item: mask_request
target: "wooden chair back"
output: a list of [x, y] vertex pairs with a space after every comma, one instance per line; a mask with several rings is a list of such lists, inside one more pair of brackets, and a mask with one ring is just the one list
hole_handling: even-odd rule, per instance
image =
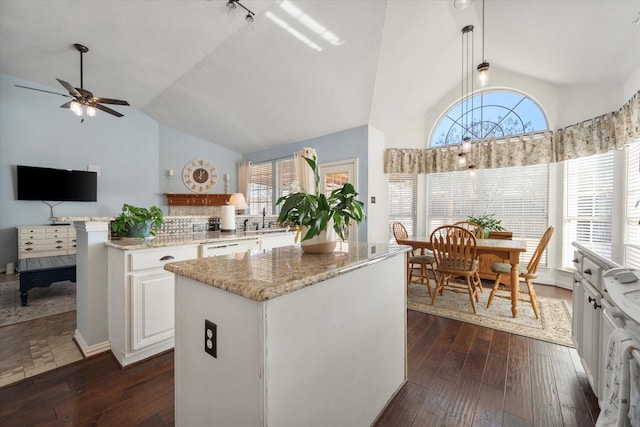
[[451, 225], [447, 225], [436, 228], [430, 236], [431, 247], [435, 257], [438, 271], [443, 273], [455, 275], [459, 273], [467, 273], [475, 271], [476, 250], [477, 240], [474, 233], [462, 227]]
[[550, 226], [545, 232], [539, 242], [527, 266], [527, 272], [520, 274], [524, 277], [534, 278], [537, 277], [537, 271], [540, 261], [545, 250], [552, 236], [554, 231], [554, 227]]
[[408, 237], [408, 233], [406, 229], [402, 223], [398, 222], [394, 222], [392, 225], [392, 230], [394, 237], [397, 243], [399, 239], [403, 239]]
[[458, 221], [460, 222], [455, 222], [453, 225], [466, 229], [470, 231], [474, 234], [477, 239], [481, 239], [484, 238], [484, 231], [482, 227], [475, 223], [468, 221]]

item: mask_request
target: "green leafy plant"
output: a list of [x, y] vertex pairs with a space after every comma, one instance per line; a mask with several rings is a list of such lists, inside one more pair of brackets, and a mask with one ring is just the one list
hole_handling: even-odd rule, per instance
[[123, 203], [122, 212], [112, 223], [111, 228], [113, 232], [120, 236], [135, 237], [146, 237], [145, 234], [155, 236], [155, 232], [163, 225], [163, 215], [162, 210], [155, 206], [147, 208], [138, 207]]
[[319, 235], [326, 229], [331, 220], [333, 220], [333, 228], [338, 236], [344, 240], [343, 228], [349, 226], [353, 221], [359, 223], [364, 220], [364, 204], [356, 199], [357, 193], [352, 184], [346, 183], [341, 187], [333, 190], [329, 197], [319, 192], [319, 176], [317, 158], [314, 154], [313, 158], [303, 157], [314, 173], [315, 185], [315, 194], [298, 191], [293, 192], [276, 200], [276, 206], [282, 205], [278, 220], [280, 224], [290, 223], [298, 227], [297, 240], [302, 226], [307, 227], [307, 231], [301, 240], [307, 240]]
[[501, 220], [495, 218], [495, 214], [486, 214], [475, 217], [470, 214], [467, 218], [467, 220], [474, 223], [483, 228], [486, 234], [490, 231], [505, 231], [501, 224]]

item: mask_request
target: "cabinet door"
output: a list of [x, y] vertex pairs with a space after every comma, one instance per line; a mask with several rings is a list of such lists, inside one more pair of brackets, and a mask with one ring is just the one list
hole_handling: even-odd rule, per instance
[[170, 339], [174, 338], [174, 303], [175, 299], [174, 292], [174, 274], [163, 270], [156, 270], [148, 272], [131, 274], [131, 347], [133, 351]]
[[263, 250], [267, 250], [279, 247], [295, 245], [295, 240], [294, 242], [295, 233], [285, 232], [281, 233], [263, 236], [260, 237], [260, 248]]
[[582, 354], [583, 364], [594, 394], [597, 396], [600, 389], [599, 384], [598, 367], [599, 362], [600, 340], [599, 340], [601, 316], [601, 295], [587, 281], [583, 280], [582, 283], [583, 290], [582, 313]]

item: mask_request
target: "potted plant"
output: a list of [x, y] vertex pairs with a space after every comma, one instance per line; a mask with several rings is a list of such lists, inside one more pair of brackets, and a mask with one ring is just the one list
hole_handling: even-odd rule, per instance
[[123, 204], [122, 211], [120, 215], [112, 222], [111, 227], [112, 231], [118, 235], [124, 237], [142, 237], [155, 236], [155, 232], [163, 225], [163, 213], [158, 207], [154, 206], [147, 208], [138, 207], [127, 204]]
[[332, 231], [344, 241], [343, 229], [353, 222], [360, 223], [364, 218], [364, 204], [356, 199], [357, 193], [352, 184], [346, 183], [341, 187], [333, 190], [329, 197], [319, 192], [319, 175], [316, 155], [314, 149], [309, 149], [313, 158], [303, 157], [314, 173], [315, 190], [313, 194], [301, 191], [297, 182], [292, 183], [292, 193], [277, 199], [276, 206], [282, 205], [278, 220], [280, 224], [294, 224], [297, 228], [296, 243], [301, 233], [303, 235], [301, 245], [306, 252], [331, 252], [335, 247], [335, 236], [331, 239]]
[[501, 220], [495, 218], [495, 214], [485, 214], [477, 217], [470, 215], [467, 217], [468, 221], [469, 221], [474, 223], [483, 228], [486, 238], [491, 231], [505, 231], [501, 224]]

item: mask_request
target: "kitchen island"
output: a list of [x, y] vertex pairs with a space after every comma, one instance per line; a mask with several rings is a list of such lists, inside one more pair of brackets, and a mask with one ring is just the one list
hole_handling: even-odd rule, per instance
[[166, 264], [165, 269], [176, 274], [175, 375], [176, 425], [309, 426], [369, 426], [406, 379], [406, 334], [405, 247], [366, 243], [342, 244], [331, 254], [304, 254], [298, 246], [282, 247], [263, 252], [247, 252], [231, 257], [206, 258]]

